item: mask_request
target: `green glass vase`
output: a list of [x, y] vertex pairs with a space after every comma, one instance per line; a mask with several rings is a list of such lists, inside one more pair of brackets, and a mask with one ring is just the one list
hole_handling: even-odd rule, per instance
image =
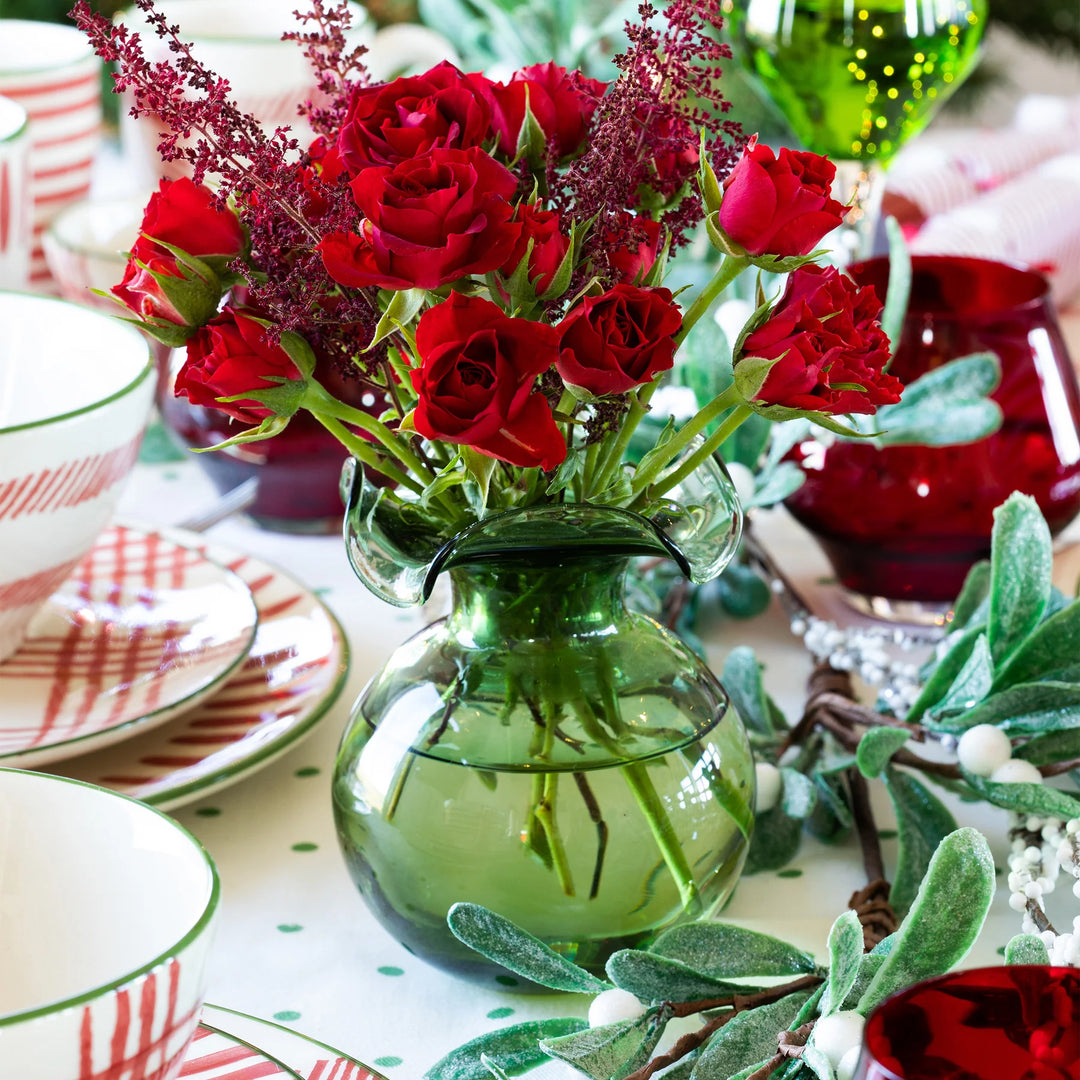
[[415, 530], [347, 465], [346, 538], [351, 561], [366, 585], [391, 603], [406, 604], [426, 597], [438, 572], [450, 573], [451, 612], [402, 645], [360, 694], [338, 752], [332, 796], [339, 839], [351, 875], [371, 910], [389, 932], [422, 959], [460, 974], [490, 976], [499, 971], [458, 942], [446, 927], [446, 912], [458, 900], [480, 903], [517, 923], [574, 961], [596, 972], [616, 949], [639, 945], [677, 921], [709, 914], [729, 896], [742, 867], [752, 826], [755, 772], [744, 728], [714, 674], [676, 635], [624, 605], [624, 580], [631, 557], [669, 555], [693, 578], [719, 573], [738, 541], [740, 518], [733, 489], [719, 465], [668, 515], [652, 521], [623, 510], [585, 505], [543, 506], [497, 514], [439, 546]]

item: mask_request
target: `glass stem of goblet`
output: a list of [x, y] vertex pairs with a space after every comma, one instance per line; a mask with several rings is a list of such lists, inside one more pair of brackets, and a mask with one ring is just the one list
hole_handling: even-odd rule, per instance
[[836, 160], [836, 177], [833, 183], [833, 197], [851, 207], [842, 224], [826, 239], [832, 246], [833, 256], [842, 268], [875, 255], [874, 247], [879, 220], [885, 178], [883, 169], [874, 162], [855, 160]]

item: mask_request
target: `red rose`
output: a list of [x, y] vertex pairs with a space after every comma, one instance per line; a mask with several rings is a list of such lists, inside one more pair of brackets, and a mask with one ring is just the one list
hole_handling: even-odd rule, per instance
[[560, 230], [560, 218], [558, 212], [541, 209], [539, 205], [525, 204], [519, 206], [514, 218], [522, 227], [517, 243], [501, 269], [502, 275], [510, 277], [524, 257], [530, 240], [533, 244], [528, 265], [528, 275], [537, 295], [541, 295], [549, 288], [568, 249], [570, 241]]
[[298, 174], [304, 193], [303, 211], [310, 220], [317, 220], [327, 213], [330, 205], [327, 195], [326, 189], [337, 185], [346, 174], [343, 162], [337, 145], [320, 136], [313, 141], [308, 151], [308, 164], [301, 167]]
[[609, 268], [619, 281], [630, 284], [640, 280], [651, 269], [657, 257], [661, 234], [659, 222], [646, 216], [623, 213], [618, 225], [603, 230], [599, 243], [606, 250]]
[[719, 225], [725, 234], [752, 255], [801, 256], [810, 253], [825, 235], [841, 224], [848, 209], [830, 195], [835, 167], [828, 159], [816, 154], [782, 148], [776, 158], [772, 150], [753, 139], [744, 151], [743, 156], [724, 182], [724, 192], [719, 211]]
[[478, 147], [465, 150], [434, 150], [425, 156], [390, 167], [368, 168], [352, 181], [353, 196], [364, 216], [360, 234], [330, 233], [318, 246], [328, 273], [342, 285], [358, 287], [375, 286], [392, 289], [418, 288], [433, 289], [472, 273], [484, 273], [502, 267], [513, 249], [522, 227], [509, 221], [514, 211], [509, 201], [518, 188], [515, 176]]
[[[878, 406], [899, 402], [902, 385], [898, 379], [882, 370], [890, 355], [889, 342], [877, 319], [882, 309], [871, 286], [860, 287], [833, 267], [805, 265], [790, 274], [785, 292], [767, 321], [745, 338], [736, 366], [746, 356], [777, 358], [754, 400], [765, 405], [838, 414], [875, 412]], [[850, 389], [851, 383], [864, 389]]]
[[222, 313], [196, 332], [187, 342], [187, 357], [175, 380], [175, 395], [187, 397], [193, 404], [216, 408], [243, 422], [255, 424], [273, 412], [252, 399], [221, 403], [219, 398], [272, 388], [280, 384], [272, 378], [299, 379], [301, 374], [285, 350], [268, 339], [266, 328], [243, 312], [226, 307]]
[[419, 399], [414, 415], [415, 429], [425, 437], [466, 445], [484, 454], [523, 467], [555, 468], [565, 459], [567, 447], [544, 395], [534, 389], [536, 378], [551, 367], [558, 353], [555, 329], [540, 322], [511, 318], [492, 302], [454, 292], [449, 299], [425, 311], [417, 326], [416, 339], [422, 365], [410, 374]]
[[619, 284], [601, 295], [584, 299], [556, 328], [560, 335], [560, 350], [557, 368], [564, 381], [597, 396], [621, 393], [651, 381], [655, 375], [672, 367], [675, 347], [673, 337], [681, 325], [681, 315], [670, 291], [664, 288], [643, 289], [633, 285]]
[[483, 144], [491, 135], [492, 108], [483, 90], [486, 82], [482, 76], [467, 76], [452, 64], [444, 61], [421, 75], [396, 79], [388, 83], [358, 88], [353, 92], [338, 138], [338, 147], [346, 167], [354, 177], [370, 166], [390, 165], [423, 155], [435, 148], [467, 148]]
[[515, 73], [508, 84], [491, 84], [497, 107], [492, 121], [499, 135], [499, 149], [511, 158], [516, 152], [527, 103], [548, 142], [557, 146], [557, 157], [565, 157], [575, 152], [585, 140], [591, 118], [607, 88], [607, 83], [583, 76], [580, 72], [572, 72], [552, 62], [525, 67]]
[[186, 178], [173, 181], [162, 179], [158, 191], [151, 195], [121, 283], [110, 291], [143, 320], [170, 322], [180, 327], [200, 324], [215, 313], [222, 291], [207, 281], [205, 289], [170, 290], [158, 277], [204, 281], [182, 267], [174, 254], [160, 244], [167, 244], [202, 259], [213, 258], [223, 262], [242, 252], [245, 242], [244, 231], [232, 210], [216, 208], [212, 191]]

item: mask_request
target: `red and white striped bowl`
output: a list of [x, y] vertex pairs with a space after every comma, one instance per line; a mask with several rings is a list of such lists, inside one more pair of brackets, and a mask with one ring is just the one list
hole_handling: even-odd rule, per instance
[[5, 865], [12, 869], [0, 894], [0, 953], [4, 958], [4, 975], [0, 982], [0, 1074], [23, 1080], [174, 1080], [196, 1027], [205, 993], [207, 964], [219, 898], [219, 877], [206, 851], [179, 823], [146, 805], [87, 784], [30, 772], [0, 769], [0, 820], [11, 823], [4, 840]]
[[82, 307], [52, 298], [0, 292], [0, 485], [0, 663], [16, 650], [32, 617], [91, 546], [110, 518], [124, 480], [134, 463], [155, 390], [148, 343], [135, 328]]
[[92, 166], [100, 142], [102, 110], [101, 105], [100, 63], [86, 37], [72, 26], [16, 19], [0, 19], [0, 93], [24, 107], [30, 120], [30, 160], [33, 201], [33, 243], [29, 278], [33, 288], [49, 289], [50, 277], [41, 246], [41, 235], [51, 219], [68, 204], [86, 197], [90, 188]]

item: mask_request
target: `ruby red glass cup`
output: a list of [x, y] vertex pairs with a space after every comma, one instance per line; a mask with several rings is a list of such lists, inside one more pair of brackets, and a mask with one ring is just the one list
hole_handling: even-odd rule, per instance
[[[976, 443], [948, 447], [898, 446], [879, 449], [859, 441], [805, 442], [797, 450], [807, 475], [806, 483], [786, 501], [790, 511], [818, 540], [846, 591], [867, 598], [937, 604], [954, 600], [972, 563], [989, 556], [993, 512], [1015, 489], [1033, 495], [1055, 534], [1080, 511], [1080, 391], [1050, 302], [1046, 279], [1036, 272], [993, 261], [949, 256], [914, 256], [911, 296], [898, 349], [890, 370], [905, 384], [952, 359], [988, 349], [1001, 360], [1002, 382], [993, 395], [1005, 415], [1000, 431]], [[872, 284], [882, 300], [888, 292], [889, 261], [876, 259], [848, 268], [859, 284]]]
[[886, 1000], [871, 1014], [864, 1029], [862, 1049], [853, 1080], [1080, 1080], [1080, 969], [1066, 967], [1004, 966], [960, 971], [917, 984]]

